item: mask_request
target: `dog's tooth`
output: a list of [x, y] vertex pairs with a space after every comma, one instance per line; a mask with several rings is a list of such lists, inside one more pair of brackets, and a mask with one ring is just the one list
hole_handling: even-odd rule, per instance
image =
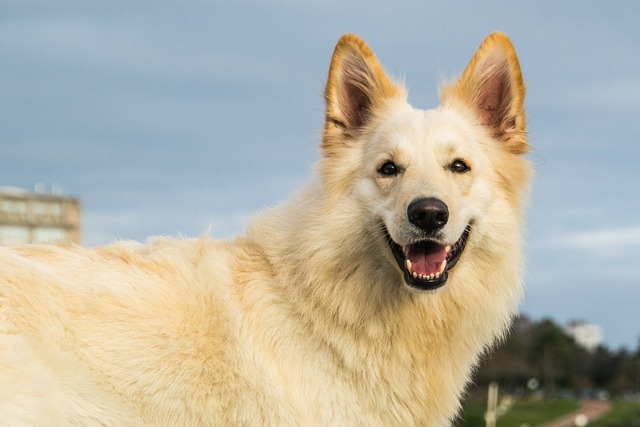
[[411, 266], [412, 268], [411, 262], [408, 258], [407, 260], [406, 258], [405, 265], [409, 273], [413, 272], [412, 271]]
[[445, 251], [447, 255], [451, 252], [452, 248], [450, 245], [449, 245], [445, 247]]
[[416, 279], [418, 278], [418, 274], [416, 272], [412, 272], [412, 276], [415, 280]]
[[446, 260], [447, 259], [443, 260], [440, 266], [439, 273], [441, 274], [445, 271], [446, 265], [447, 264]]

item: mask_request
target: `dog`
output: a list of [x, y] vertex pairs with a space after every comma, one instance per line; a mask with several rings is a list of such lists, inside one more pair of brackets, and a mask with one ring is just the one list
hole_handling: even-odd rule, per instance
[[151, 238], [145, 243], [120, 242], [97, 248], [44, 245], [9, 247], [0, 249], [0, 419], [4, 425], [160, 426], [303, 425], [361, 426], [386, 425], [450, 426], [459, 411], [461, 397], [480, 356], [507, 332], [522, 295], [522, 239], [532, 167], [524, 155], [528, 150], [524, 107], [525, 87], [516, 53], [506, 34], [493, 33], [482, 43], [459, 78], [441, 88], [439, 107], [423, 111], [409, 106], [405, 89], [390, 79], [368, 46], [357, 35], [345, 34], [338, 42], [332, 58], [325, 93], [326, 107], [320, 159], [311, 182], [288, 201], [255, 217], [243, 235], [228, 240]]

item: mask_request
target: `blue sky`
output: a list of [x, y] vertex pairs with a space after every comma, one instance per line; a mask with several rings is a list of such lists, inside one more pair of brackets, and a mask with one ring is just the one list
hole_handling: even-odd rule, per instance
[[322, 94], [332, 50], [341, 33], [356, 32], [367, 41], [390, 74], [405, 81], [413, 104], [423, 109], [437, 106], [437, 83], [460, 73], [483, 38], [496, 29], [508, 33], [517, 48], [528, 89], [527, 106], [532, 159], [537, 170], [529, 214], [527, 287], [523, 311], [536, 318], [550, 316], [560, 322], [578, 318], [601, 324], [608, 346], [636, 348], [640, 335], [640, 151], [637, 140], [640, 133], [640, 2], [603, 2], [413, 1], [405, 2], [357, 1], [136, 1], [0, 1], [0, 6], [0, 184], [33, 189], [37, 183], [56, 186], [81, 199], [84, 211], [84, 244], [96, 246], [118, 239], [142, 240], [153, 234], [198, 236], [210, 229], [218, 237], [241, 233], [252, 214], [281, 201], [309, 178], [316, 159], [323, 114]]

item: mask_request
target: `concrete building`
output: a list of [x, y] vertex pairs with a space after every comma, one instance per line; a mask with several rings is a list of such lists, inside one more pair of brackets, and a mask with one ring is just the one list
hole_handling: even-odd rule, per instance
[[0, 187], [0, 245], [11, 245], [45, 243], [80, 243], [81, 210], [79, 201], [73, 197], [39, 192], [32, 192], [12, 187]]
[[598, 346], [602, 344], [603, 336], [602, 330], [600, 326], [583, 321], [572, 321], [566, 328], [566, 333], [576, 341], [576, 343], [591, 352], [595, 350]]

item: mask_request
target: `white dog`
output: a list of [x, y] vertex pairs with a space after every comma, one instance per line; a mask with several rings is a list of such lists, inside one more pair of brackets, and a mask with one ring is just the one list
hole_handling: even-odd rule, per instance
[[404, 89], [391, 81], [367, 46], [355, 35], [344, 35], [333, 54], [326, 91], [326, 118], [318, 173], [309, 185], [288, 202], [257, 217], [244, 236], [230, 241], [153, 239], [146, 244], [118, 243], [93, 250], [80, 247], [30, 246], [0, 249], [0, 421], [7, 426], [80, 425], [84, 426], [371, 425], [447, 425], [457, 416], [460, 396], [481, 353], [506, 331], [521, 295], [521, 242], [522, 216], [531, 174], [530, 164], [522, 155], [528, 150], [523, 103], [525, 90], [515, 51], [506, 35], [495, 33], [485, 40], [458, 81], [442, 89], [440, 107], [423, 112], [408, 105]]

